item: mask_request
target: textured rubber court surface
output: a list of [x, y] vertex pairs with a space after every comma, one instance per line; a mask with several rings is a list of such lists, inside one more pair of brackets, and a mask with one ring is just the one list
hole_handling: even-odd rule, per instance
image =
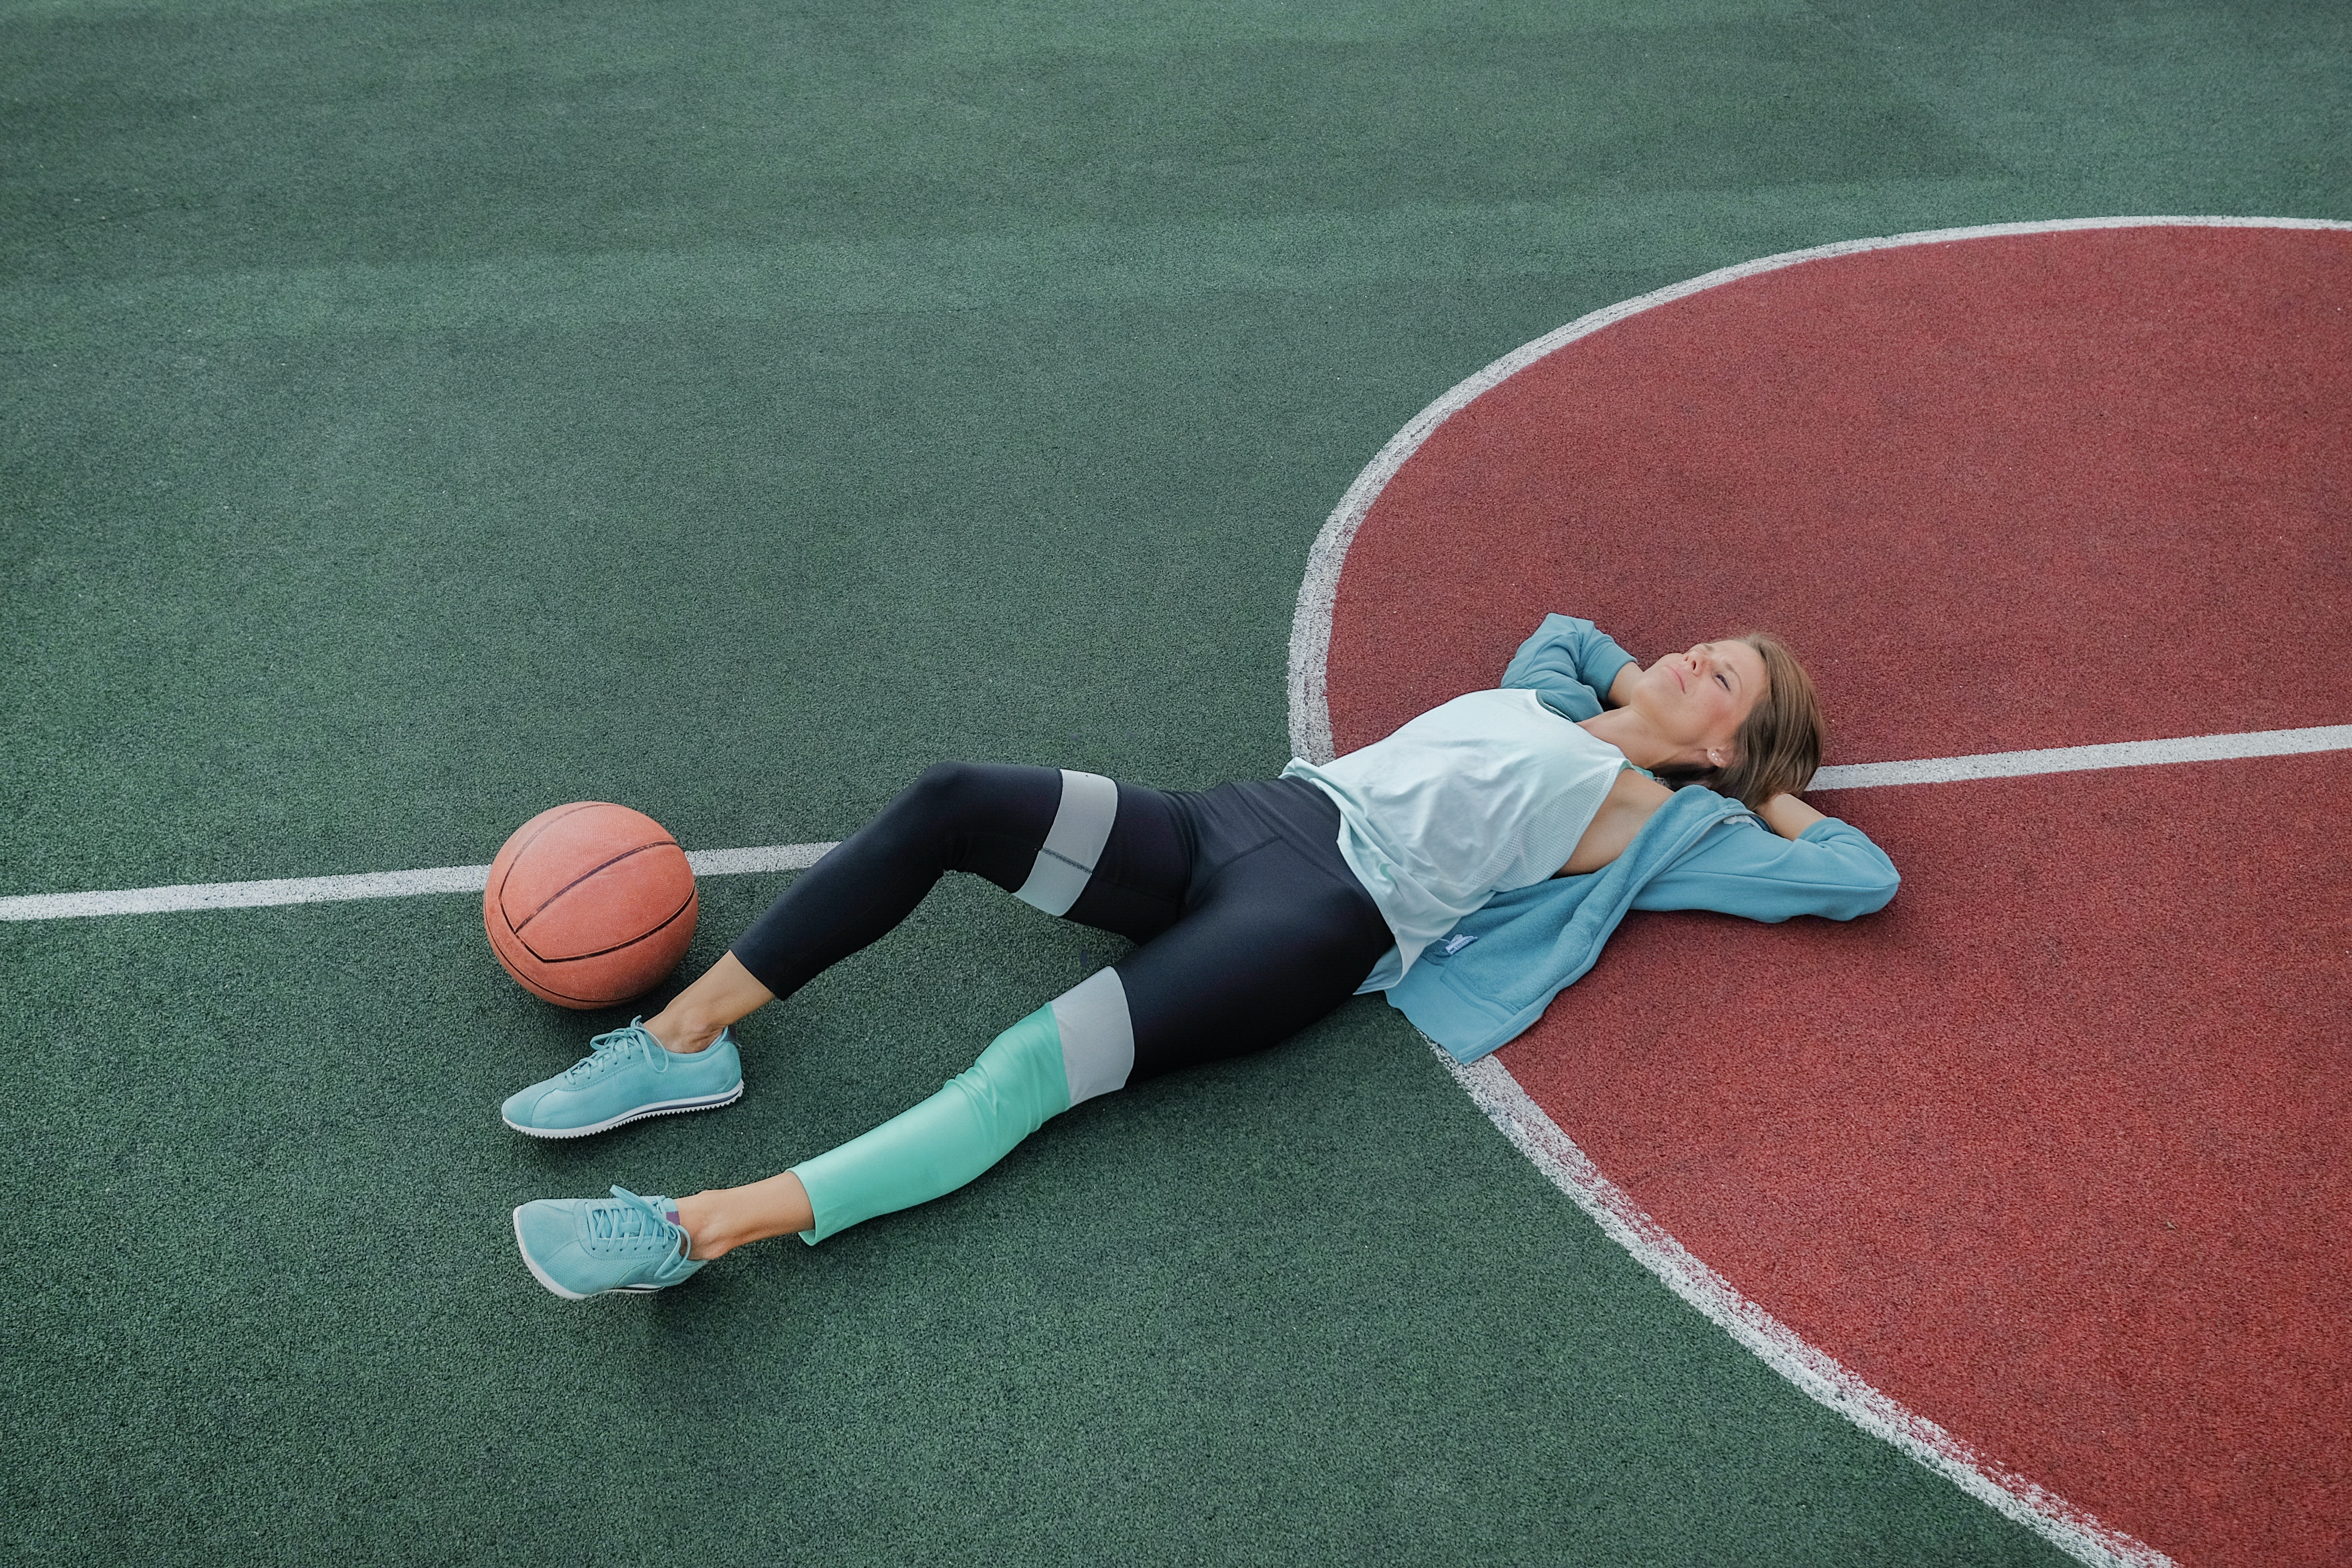
[[[1286, 645], [1310, 542], [1352, 478], [1417, 409], [1484, 363], [1591, 310], [1744, 259], [1854, 237], [2129, 212], [2352, 216], [2348, 21], [2338, 5], [1349, 5], [831, 8], [11, 2], [0, 9], [0, 895], [475, 864], [547, 805], [623, 800], [699, 848], [835, 839], [941, 755], [1065, 764], [1178, 788], [1276, 772], [1286, 757]], [[495, 1107], [623, 1016], [559, 1016], [498, 973], [466, 897], [0, 924], [10, 1244], [0, 1268], [0, 1541], [26, 1563], [1103, 1562], [2049, 1563], [2053, 1546], [1807, 1398], [1668, 1292], [1502, 1139], [1396, 1014], [1365, 1000], [1282, 1050], [1084, 1106], [961, 1194], [826, 1243], [752, 1249], [656, 1300], [560, 1303], [517, 1265], [506, 1215], [529, 1196], [692, 1188], [761, 1176], [900, 1110], [1108, 951], [980, 887], [947, 887], [907, 929], [747, 1027], [744, 1102], [557, 1149], [508, 1136]], [[2341, 1215], [2339, 1058], [2326, 1058], [2331, 905], [2321, 805], [2340, 766], [2314, 757], [2250, 773], [2232, 814], [2198, 818], [2198, 769], [2155, 789], [2084, 779], [2015, 855], [1969, 858], [1960, 829], [2042, 796], [2030, 779], [1838, 806], [1899, 850], [1898, 906], [1848, 931], [1637, 921], [1570, 998], [1604, 1029], [1572, 1080], [1526, 1075], [1598, 1159], [1754, 1294], [1876, 1380], [2184, 1563], [2325, 1562], [2342, 1517], [2341, 1365], [2294, 1335], [2343, 1275], [2284, 1267], [2237, 1198], [2318, 1147], [2301, 1236]], [[1999, 691], [1932, 663], [1910, 705], [1877, 642], [1934, 614], [2019, 616], [2078, 578], [2068, 611], [2128, 638], [2133, 582], [2201, 630], [2113, 654], [2120, 739], [2234, 670], [2248, 727], [2342, 721], [2341, 578], [2181, 568], [2227, 517], [2190, 511], [2109, 558], [1932, 551], [1936, 594], [1887, 602], [1881, 559], [1772, 561], [1706, 508], [1682, 515], [1716, 560], [1645, 519], [1605, 548], [1531, 555], [1469, 605], [1460, 640], [1392, 650], [1411, 679], [1481, 685], [1541, 609], [1603, 615], [1646, 658], [1704, 606], [1818, 638], [1843, 759], [2077, 743], [2030, 676], [2077, 641], [2042, 641]], [[2110, 1184], [2034, 1211], [2006, 1184], [1925, 1237], [1848, 1221], [1948, 1199], [1959, 1167], [1895, 1160], [1912, 1142], [2007, 1143], [2028, 1128], [2036, 1183], [2105, 1138]], [[1773, 1027], [1801, 993], [1723, 984], [1761, 1054], [1684, 1026], [1679, 943], [1739, 968], [1778, 960], [1902, 1048], [1864, 1071], [1856, 1029]], [[2100, 852], [2162, 829], [2175, 849], [2146, 953], [2047, 923], [2049, 879], [2108, 906], [2139, 896]], [[2263, 1023], [2197, 1076], [2115, 1030], [2124, 972], [2171, 985], [2188, 1033]], [[1987, 989], [1990, 1021], [2045, 1053], [2004, 1081], [1924, 1005], [1920, 974]], [[2247, 1346], [2313, 1373], [2184, 1413], [2177, 1392]], [[1948, 1265], [2007, 1258], [2034, 1311], [2002, 1337]], [[696, 967], [784, 882], [706, 878]], [[2266, 486], [2305, 449], [2244, 421], [2213, 433]], [[2102, 1292], [2148, 1333], [2124, 1356], [2074, 1310]], [[1854, 1202], [1791, 1196], [1837, 1135]], [[2148, 1222], [2122, 1264], [2086, 1251], [2090, 1215]], [[1744, 1146], [1708, 1133], [1732, 1100], [1783, 1112]], [[2342, 469], [2279, 557], [2342, 525]], [[1434, 594], [1477, 557], [1446, 542], [1421, 564]], [[2293, 411], [2259, 375], [2231, 417]], [[1677, 450], [1739, 448], [1693, 415]], [[1762, 475], [1836, 494], [1832, 468]]]

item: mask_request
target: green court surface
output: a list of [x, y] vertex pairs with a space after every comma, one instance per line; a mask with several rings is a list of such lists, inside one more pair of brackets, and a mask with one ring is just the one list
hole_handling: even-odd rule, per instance
[[[1903, 230], [2126, 213], [2352, 217], [2352, 13], [2338, 4], [896, 5], [194, 4], [0, 2], [1, 896], [481, 864], [526, 816], [574, 798], [628, 802], [698, 849], [839, 839], [934, 759], [1031, 761], [1184, 789], [1282, 767], [1286, 637], [1309, 542], [1354, 474], [1421, 406], [1485, 363], [1591, 310], [1751, 257]], [[1996, 1563], [2063, 1561], [2056, 1550], [1805, 1397], [1668, 1293], [1501, 1139], [1398, 1013], [1363, 998], [1284, 1048], [1088, 1103], [953, 1197], [811, 1247], [769, 1242], [658, 1298], [557, 1301], [519, 1264], [507, 1215], [529, 1197], [691, 1190], [768, 1175], [902, 1109], [1116, 949], [960, 878], [896, 934], [745, 1026], [742, 1104], [564, 1145], [509, 1134], [496, 1107], [626, 1016], [559, 1014], [497, 970], [469, 896], [0, 923], [10, 1242], [0, 1268], [0, 1556], [21, 1563]], [[694, 973], [789, 881], [781, 874], [706, 878]], [[1604, 542], [1671, 592], [1673, 539]]]

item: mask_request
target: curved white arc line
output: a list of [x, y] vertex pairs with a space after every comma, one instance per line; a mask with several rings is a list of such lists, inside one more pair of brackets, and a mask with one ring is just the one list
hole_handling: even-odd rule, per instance
[[[1641, 1264], [1808, 1396], [1847, 1417], [2080, 1561], [2104, 1568], [2173, 1568], [2169, 1557], [1982, 1455], [1934, 1423], [1878, 1392], [1745, 1297], [1700, 1262], [1602, 1175], [1492, 1057], [1466, 1068], [1433, 1045], [1443, 1062], [1503, 1132]], [[2352, 221], [2217, 216], [2152, 216], [2071, 219], [1978, 226], [1838, 242], [1739, 263], [1590, 313], [1493, 362], [1427, 405], [1360, 473], [1313, 542], [1295, 611], [1289, 676], [1291, 742], [1297, 756], [1319, 763], [1334, 755], [1326, 682], [1332, 611], [1347, 552], [1372, 504], [1403, 464], [1444, 420], [1492, 387], [1567, 344], [1635, 314], [1708, 289], [1809, 261], [1898, 247], [2053, 232], [2149, 226], [2197, 226], [2352, 230]]]
[[1432, 1051], [1499, 1131], [1610, 1237], [1682, 1300], [1808, 1396], [1899, 1450], [2003, 1516], [2034, 1531], [2077, 1560], [2102, 1568], [2175, 1568], [2172, 1559], [1984, 1456], [1967, 1442], [1875, 1389], [1841, 1363], [1807, 1342], [1699, 1260], [1602, 1173], [1492, 1055], [1466, 1067], [1433, 1043]]
[[1294, 755], [1318, 764], [1332, 760], [1334, 753], [1325, 681], [1333, 605], [1340, 571], [1355, 533], [1385, 485], [1443, 421], [1489, 384], [1479, 380], [1496, 367], [1492, 366], [1423, 409], [1389, 441], [1350, 486], [1312, 544], [1294, 618], [1289, 654], [1289, 724]]
[[1290, 742], [1296, 756], [1319, 765], [1334, 756], [1325, 679], [1332, 615], [1341, 567], [1356, 532], [1387, 483], [1438, 426], [1477, 396], [1555, 351], [1626, 318], [1709, 289], [1801, 263], [1892, 247], [2042, 233], [2145, 226], [2192, 226], [2352, 230], [2352, 220], [2179, 216], [2082, 218], [1985, 225], [1842, 241], [1738, 263], [1591, 312], [1496, 359], [1429, 404], [1392, 437], [1358, 475], [1312, 543], [1296, 608], [1290, 644]]

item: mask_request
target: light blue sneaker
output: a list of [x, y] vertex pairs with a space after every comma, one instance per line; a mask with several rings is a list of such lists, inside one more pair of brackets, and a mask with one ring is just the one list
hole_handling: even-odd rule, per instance
[[670, 1218], [667, 1199], [642, 1197], [614, 1184], [611, 1199], [535, 1200], [514, 1209], [513, 1219], [518, 1246], [532, 1275], [549, 1290], [566, 1299], [579, 1300], [611, 1291], [648, 1292], [682, 1281], [705, 1265], [689, 1258], [688, 1234]]
[[669, 1052], [637, 1020], [626, 1026], [592, 1038], [592, 1054], [560, 1074], [518, 1092], [504, 1102], [501, 1115], [507, 1125], [526, 1134], [545, 1138], [572, 1138], [600, 1132], [638, 1119], [719, 1107], [740, 1099], [743, 1089], [740, 1057], [730, 1031], [725, 1031], [704, 1051], [684, 1055]]

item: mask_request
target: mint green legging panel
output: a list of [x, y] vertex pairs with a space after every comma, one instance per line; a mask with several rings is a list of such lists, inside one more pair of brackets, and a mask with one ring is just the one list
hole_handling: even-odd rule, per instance
[[792, 1168], [810, 1196], [815, 1227], [799, 1234], [812, 1245], [868, 1218], [929, 1201], [964, 1185], [992, 1166], [1049, 1118], [1069, 1108], [1069, 1092], [1060, 1037], [1051, 1005], [1028, 1016], [997, 1037], [971, 1067], [927, 1100], [861, 1136]]

